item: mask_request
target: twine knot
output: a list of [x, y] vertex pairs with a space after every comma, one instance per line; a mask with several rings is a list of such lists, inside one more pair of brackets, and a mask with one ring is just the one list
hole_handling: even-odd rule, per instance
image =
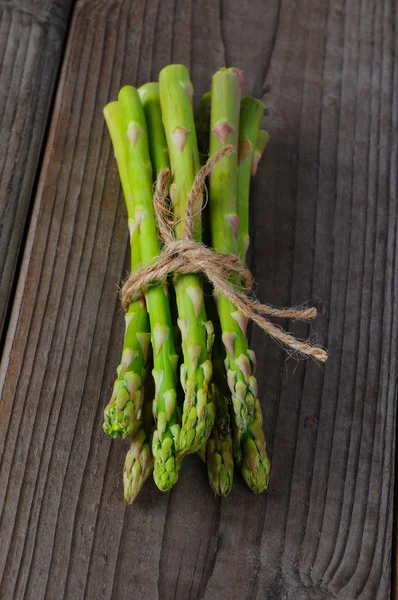
[[[305, 357], [311, 357], [320, 362], [327, 362], [327, 353], [324, 349], [308, 340], [299, 340], [279, 326], [269, 321], [268, 317], [295, 319], [303, 321], [315, 318], [318, 310], [314, 307], [295, 307], [279, 309], [266, 304], [259, 303], [252, 295], [253, 279], [249, 270], [238, 256], [229, 254], [216, 253], [210, 248], [194, 240], [194, 218], [202, 209], [203, 192], [206, 180], [215, 165], [225, 156], [235, 150], [231, 145], [222, 149], [207, 161], [197, 174], [187, 199], [187, 209], [184, 217], [182, 239], [177, 240], [174, 235], [175, 219], [169, 209], [167, 200], [170, 171], [166, 168], [159, 173], [155, 186], [153, 198], [156, 222], [163, 245], [161, 252], [154, 263], [132, 273], [125, 282], [121, 291], [122, 304], [126, 310], [133, 298], [137, 297], [142, 289], [150, 285], [165, 281], [168, 275], [172, 273], [186, 274], [191, 273], [203, 273], [213, 286], [215, 293], [220, 293], [227, 297], [241, 312], [246, 318], [251, 320], [271, 336], [275, 341], [283, 344], [288, 349]], [[236, 286], [231, 281], [231, 277], [238, 278], [242, 285]]]

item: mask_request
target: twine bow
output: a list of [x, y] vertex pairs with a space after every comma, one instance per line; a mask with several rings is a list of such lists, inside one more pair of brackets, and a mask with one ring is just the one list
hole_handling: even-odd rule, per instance
[[[187, 208], [183, 223], [183, 232], [182, 239], [176, 240], [173, 229], [176, 221], [170, 219], [171, 214], [167, 207], [168, 183], [170, 176], [169, 170], [165, 169], [160, 172], [155, 185], [154, 198], [155, 215], [160, 235], [164, 243], [161, 253], [154, 264], [147, 266], [132, 273], [125, 282], [121, 291], [122, 304], [126, 310], [131, 301], [142, 289], [152, 283], [162, 281], [171, 273], [203, 273], [212, 284], [215, 292], [223, 294], [239, 309], [246, 318], [252, 320], [275, 340], [291, 350], [305, 357], [311, 357], [321, 362], [327, 362], [327, 353], [324, 349], [308, 340], [304, 341], [299, 340], [279, 326], [270, 322], [266, 317], [289, 318], [304, 321], [317, 317], [316, 307], [301, 308], [295, 307], [279, 309], [266, 304], [262, 304], [252, 297], [253, 278], [245, 264], [235, 255], [217, 253], [193, 239], [194, 227], [195, 207], [201, 207], [206, 177], [210, 175], [213, 168], [222, 158], [235, 150], [231, 145], [222, 149], [205, 163], [196, 176], [187, 200]], [[239, 288], [230, 281], [233, 274], [237, 275], [242, 284]]]

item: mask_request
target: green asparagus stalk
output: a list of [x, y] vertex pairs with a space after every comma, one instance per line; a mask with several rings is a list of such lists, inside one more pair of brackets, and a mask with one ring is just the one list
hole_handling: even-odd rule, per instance
[[216, 307], [211, 295], [211, 289], [209, 284], [205, 288], [207, 314], [214, 324], [215, 336], [212, 354], [213, 378], [210, 388], [212, 394], [216, 412], [215, 421], [205, 447], [199, 449], [198, 454], [207, 464], [209, 483], [216, 495], [227, 496], [232, 488], [234, 471], [233, 447], [230, 412], [229, 410], [230, 396], [224, 369], [225, 352], [221, 340], [221, 330]]
[[[220, 294], [216, 297], [222, 332], [222, 340], [227, 352], [226, 362], [228, 383], [231, 390], [233, 404], [238, 425], [244, 431], [250, 422], [254, 408], [254, 397], [250, 387], [251, 365], [246, 336], [246, 319], [227, 298]], [[216, 252], [237, 254], [238, 217], [236, 204], [237, 184], [237, 151], [226, 156], [214, 167], [210, 181], [210, 218], [212, 245]], [[239, 127], [240, 91], [238, 79], [233, 70], [219, 70], [213, 77], [210, 146], [210, 156], [214, 155], [224, 146], [231, 145], [237, 148]], [[241, 284], [236, 279], [235, 284]]]
[[[176, 453], [180, 428], [177, 418], [176, 367], [178, 358], [175, 351], [172, 329], [172, 323], [166, 286], [150, 285], [146, 291], [146, 302], [149, 315], [154, 362], [153, 375], [156, 387], [153, 410], [157, 423], [157, 427], [153, 434], [152, 449], [155, 458], [154, 469], [155, 484], [163, 491], [170, 489], [178, 479], [178, 467], [176, 463]], [[128, 174], [134, 200], [134, 227], [138, 227], [142, 265], [152, 264], [160, 252], [158, 236], [154, 215], [152, 196], [152, 169], [149, 154], [145, 116], [137, 90], [127, 85], [119, 92], [119, 102], [123, 115], [123, 140], [127, 140]]]
[[[182, 422], [178, 448], [179, 458], [190, 452], [195, 452], [207, 439], [214, 421], [214, 405], [209, 394], [209, 386], [212, 374], [211, 351], [214, 335], [212, 324], [206, 317], [203, 294], [202, 279], [198, 274], [175, 275], [174, 280], [179, 318], [178, 323], [182, 337], [183, 363], [181, 367], [181, 381], [185, 396], [183, 407]], [[183, 222], [186, 212], [188, 195], [200, 164], [192, 108], [192, 86], [187, 68], [181, 65], [172, 65], [161, 70], [159, 80], [160, 102], [170, 159], [173, 181], [170, 189], [173, 211], [178, 220], [175, 229], [177, 239], [183, 236]], [[200, 242], [201, 236], [200, 215], [201, 205], [194, 208], [195, 220], [195, 239]]]
[[[216, 416], [215, 421], [206, 445], [206, 460], [208, 472], [209, 483], [216, 495], [227, 496], [232, 489], [234, 468], [232, 436], [231, 431], [231, 423], [229, 411], [229, 395], [224, 386], [212, 383], [211, 390], [216, 408]], [[213, 360], [214, 367], [217, 365]]]
[[144, 396], [141, 420], [139, 428], [133, 435], [130, 447], [127, 453], [124, 466], [123, 478], [124, 484], [124, 499], [126, 504], [131, 504], [135, 499], [142, 487], [145, 481], [153, 470], [153, 458], [150, 440], [153, 431], [154, 425], [152, 410], [152, 400], [154, 392], [154, 380], [150, 377], [146, 379], [144, 387]]
[[200, 447], [197, 452], [200, 459], [207, 464], [209, 483], [216, 495], [227, 496], [232, 488], [234, 471], [233, 448], [231, 421], [229, 410], [230, 395], [225, 376], [223, 364], [225, 354], [222, 347], [220, 326], [215, 305], [210, 297], [210, 286], [205, 286], [206, 297], [210, 299], [206, 304], [207, 313], [214, 325], [215, 333], [212, 355], [213, 379], [209, 389], [215, 406], [215, 420], [207, 442]]
[[[238, 166], [238, 181], [237, 204], [239, 219], [238, 242], [241, 258], [245, 259], [249, 241], [249, 202], [250, 176], [253, 172], [254, 159], [259, 160], [269, 139], [267, 132], [261, 132], [259, 129], [263, 112], [263, 106], [257, 99], [248, 97], [242, 100], [240, 114]], [[242, 474], [248, 486], [254, 491], [259, 493], [268, 487], [270, 464], [265, 449], [265, 440], [262, 428], [262, 410], [258, 399], [256, 397], [253, 418], [247, 430], [242, 434], [238, 427], [234, 426], [234, 454], [236, 463], [240, 466]], [[255, 365], [255, 356], [252, 352], [252, 361]]]
[[[160, 105], [159, 87], [159, 83], [155, 82], [151, 82], [143, 85], [138, 90], [144, 110], [148, 132], [149, 149], [155, 178], [157, 177], [162, 169], [170, 169], [170, 163], [165, 132], [164, 130]], [[169, 286], [169, 300], [171, 311], [176, 352], [178, 356], [178, 371], [182, 363], [181, 333], [177, 324], [178, 314], [174, 286]], [[180, 422], [181, 418], [182, 395], [183, 391], [180, 385], [177, 389], [177, 409]]]
[[[121, 363], [117, 370], [118, 376], [115, 382], [111, 399], [104, 412], [104, 431], [114, 437], [124, 437], [133, 432], [138, 426], [140, 417], [142, 400], [142, 387], [146, 374], [145, 367], [150, 344], [149, 321], [144, 297], [141, 292], [130, 304], [125, 316], [126, 326]], [[137, 227], [134, 227], [134, 206], [131, 188], [128, 176], [127, 155], [127, 148], [121, 133], [123, 129], [123, 117], [118, 103], [111, 103], [105, 108], [104, 113], [112, 141], [127, 208], [130, 233], [131, 253], [131, 270], [134, 271], [141, 262], [141, 254]]]
[[153, 82], [145, 84], [138, 89], [139, 94], [143, 107], [147, 125], [149, 149], [152, 165], [155, 172], [156, 177], [162, 169], [170, 169], [170, 163], [166, 137], [163, 125], [160, 103], [159, 86], [158, 82]]
[[238, 161], [237, 202], [237, 212], [239, 219], [239, 225], [238, 248], [240, 257], [245, 260], [249, 244], [249, 201], [250, 181], [254, 152], [256, 145], [264, 109], [261, 101], [255, 98], [250, 97], [246, 97], [241, 100], [240, 111]]
[[[227, 496], [232, 487], [234, 467], [230, 418], [228, 406], [230, 397], [223, 368], [223, 350], [221, 344], [221, 334], [215, 303], [210, 300], [206, 305], [206, 311], [214, 326], [215, 336], [212, 355], [213, 373], [213, 380], [210, 388], [214, 400], [216, 416], [214, 424], [206, 444], [198, 450], [199, 457], [207, 463], [209, 483], [216, 495]], [[207, 92], [201, 99], [195, 117], [195, 122], [202, 163], [205, 163], [208, 157], [211, 109], [211, 92]], [[203, 218], [203, 235], [205, 244], [210, 242], [209, 226], [208, 210], [204, 209]], [[205, 284], [206, 297], [210, 297], [211, 289], [207, 289]]]
[[262, 412], [258, 398], [256, 398], [253, 417], [247, 430], [243, 433], [236, 424], [236, 420], [232, 418], [234, 456], [236, 464], [240, 469], [243, 477], [246, 483], [254, 493], [263, 493], [268, 487], [271, 464], [265, 449], [266, 444], [262, 427]]
[[131, 444], [126, 456], [123, 475], [124, 489], [124, 499], [126, 504], [131, 504], [135, 499], [141, 488], [153, 469], [153, 458], [149, 440], [144, 428], [140, 427], [133, 436]]
[[[236, 426], [239, 433], [239, 446], [243, 452], [236, 452], [235, 456], [247, 483], [255, 493], [264, 491], [268, 484], [270, 464], [265, 451], [264, 436], [257, 426], [259, 422], [257, 392], [257, 383], [254, 376], [255, 356], [249, 347], [246, 335], [246, 319], [229, 300], [219, 293], [217, 300], [223, 340], [227, 355], [225, 363], [228, 383], [231, 392]], [[214, 249], [218, 252], [238, 253], [239, 223], [236, 203], [237, 191], [237, 151], [221, 159], [214, 169], [210, 183], [210, 202], [212, 241]], [[214, 155], [225, 145], [238, 146], [240, 101], [239, 80], [231, 69], [219, 70], [213, 77], [210, 146], [210, 156]], [[234, 278], [233, 283], [240, 285], [239, 281]]]
[[[236, 205], [237, 183], [237, 152], [233, 152], [226, 156], [214, 167], [210, 180], [210, 202], [211, 234], [213, 247], [216, 252], [237, 253], [237, 242], [238, 220]], [[214, 156], [222, 147], [229, 146], [238, 147], [240, 92], [238, 79], [232, 69], [221, 69], [213, 76], [212, 85], [211, 119], [210, 128], [210, 156]]]
[[[214, 324], [215, 336], [212, 359], [213, 369], [213, 381], [210, 388], [213, 396], [216, 414], [214, 424], [206, 444], [201, 447], [198, 451], [199, 456], [207, 463], [209, 482], [215, 494], [226, 496], [232, 489], [234, 468], [230, 418], [228, 406], [230, 395], [227, 386], [222, 361], [223, 352], [219, 342], [221, 334], [218, 321], [218, 317], [214, 303], [210, 301], [206, 306], [207, 313]], [[211, 92], [207, 92], [201, 99], [195, 117], [195, 122], [202, 163], [206, 162], [209, 152], [209, 140], [211, 109]], [[205, 243], [210, 239], [208, 213], [206, 209], [203, 216], [203, 231]]]

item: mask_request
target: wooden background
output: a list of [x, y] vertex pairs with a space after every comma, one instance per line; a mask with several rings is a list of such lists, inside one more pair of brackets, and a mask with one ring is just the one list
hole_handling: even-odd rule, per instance
[[[0, 0], [0, 235], [1, 321], [5, 340], [0, 371], [0, 599], [227, 600], [388, 600], [392, 588], [393, 510], [397, 361], [397, 172], [398, 14], [395, 0], [80, 0]], [[125, 83], [138, 85], [157, 77], [160, 68], [172, 61], [189, 65], [197, 96], [208, 90], [212, 73], [224, 64], [239, 66], [246, 73], [245, 93], [260, 96], [266, 108], [264, 122], [273, 137], [253, 186], [253, 266], [259, 299], [281, 306], [315, 300], [325, 312], [313, 326], [285, 323], [297, 336], [317, 335], [331, 353], [326, 367], [288, 359], [281, 349], [255, 329], [252, 338], [260, 366], [258, 373], [266, 436], [273, 464], [269, 493], [255, 498], [239, 479], [226, 501], [213, 498], [204, 468], [196, 457], [186, 459], [177, 487], [162, 495], [149, 480], [133, 507], [123, 505], [121, 474], [127, 443], [109, 440], [101, 431], [102, 411], [109, 397], [120, 353], [124, 323], [115, 288], [127, 270], [128, 242], [125, 208], [101, 109]]]

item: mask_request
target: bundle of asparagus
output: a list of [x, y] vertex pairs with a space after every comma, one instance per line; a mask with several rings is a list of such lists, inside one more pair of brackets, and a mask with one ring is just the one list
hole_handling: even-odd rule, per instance
[[[122, 355], [111, 399], [104, 413], [104, 431], [114, 437], [131, 436], [131, 446], [126, 457], [124, 473], [125, 502], [132, 502], [153, 468], [155, 484], [165, 492], [176, 483], [183, 456], [196, 452], [207, 462], [209, 482], [215, 493], [226, 497], [232, 487], [235, 464], [254, 493], [266, 491], [271, 466], [266, 453], [255, 375], [255, 355], [249, 346], [246, 333], [247, 319], [231, 301], [221, 293], [214, 294], [216, 303], [208, 302], [208, 284], [200, 273], [174, 273], [170, 280], [154, 281], [130, 299], [126, 312], [126, 328]], [[208, 226], [202, 228], [203, 197], [192, 207], [194, 240], [201, 243], [203, 229], [216, 253], [237, 254], [244, 262], [249, 242], [249, 194], [250, 180], [268, 140], [268, 134], [260, 130], [263, 111], [262, 102], [252, 97], [240, 98], [244, 74], [236, 68], [221, 69], [213, 76], [211, 92], [202, 97], [195, 120], [192, 105], [193, 88], [187, 68], [181, 65], [170, 65], [161, 71], [158, 83], [147, 83], [138, 90], [128, 85], [121, 89], [117, 101], [109, 103], [104, 109], [126, 202], [131, 245], [131, 271], [154, 264], [162, 251], [153, 198], [154, 182], [166, 168], [171, 170], [168, 213], [170, 224], [176, 239], [184, 239], [184, 220], [191, 189], [202, 164], [226, 146], [233, 148], [212, 168], [208, 196]], [[231, 281], [238, 289], [242, 284], [239, 276], [232, 274]], [[175, 339], [176, 323], [180, 333], [181, 356]], [[152, 377], [147, 373], [151, 352], [153, 362]], [[151, 380], [155, 387], [151, 399]], [[176, 370], [180, 360], [179, 381]]]

